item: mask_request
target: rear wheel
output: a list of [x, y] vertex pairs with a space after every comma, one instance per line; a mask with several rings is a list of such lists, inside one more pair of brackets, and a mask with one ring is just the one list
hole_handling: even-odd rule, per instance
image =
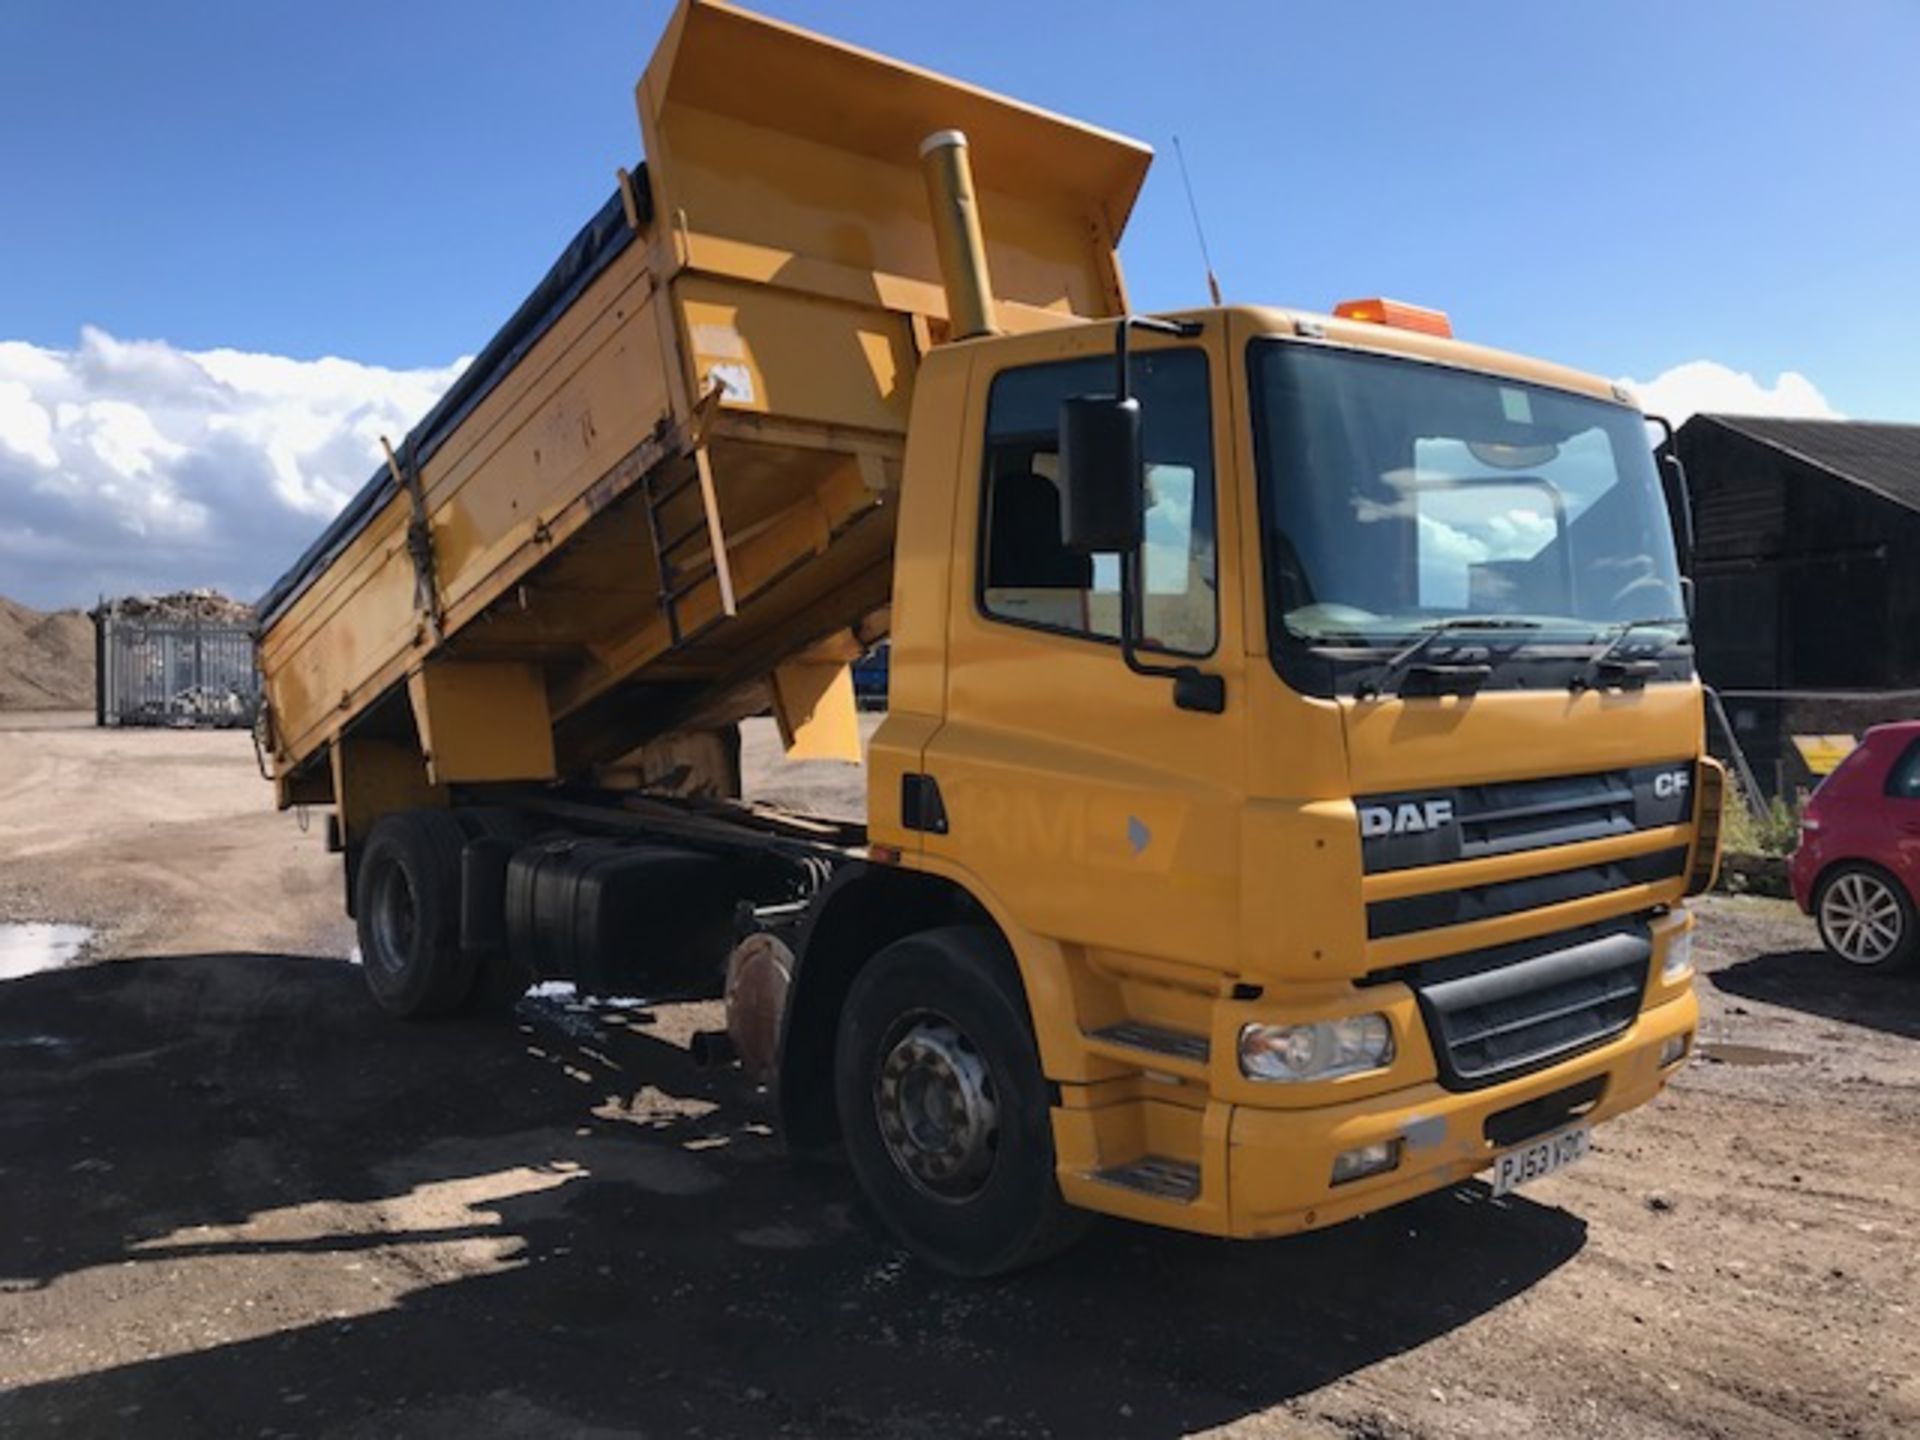
[[1864, 969], [1893, 970], [1909, 966], [1920, 951], [1920, 931], [1912, 901], [1898, 881], [1875, 866], [1846, 863], [1821, 879], [1813, 908], [1824, 945], [1839, 958]]
[[1045, 1259], [1078, 1238], [1089, 1218], [1067, 1206], [1057, 1185], [1047, 1090], [1016, 970], [997, 937], [982, 929], [956, 927], [910, 936], [883, 949], [856, 977], [840, 1019], [835, 1062], [836, 1096], [850, 1160], [863, 1189], [884, 1222], [904, 1244], [939, 1269], [961, 1276], [999, 1275]]
[[452, 1011], [467, 995], [473, 983], [473, 960], [461, 948], [459, 930], [460, 854], [466, 838], [457, 820], [447, 811], [415, 810], [386, 815], [375, 824], [360, 858], [356, 879], [356, 919], [364, 977], [376, 1001], [389, 1012], [408, 1018], [423, 1018]]

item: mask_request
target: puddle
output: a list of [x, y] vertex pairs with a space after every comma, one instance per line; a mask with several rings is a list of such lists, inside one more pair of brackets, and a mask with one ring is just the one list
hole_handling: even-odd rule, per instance
[[1703, 1043], [1698, 1048], [1698, 1056], [1706, 1062], [1755, 1067], [1783, 1065], [1804, 1062], [1809, 1058], [1807, 1053], [1774, 1049], [1760, 1046], [1734, 1043]]
[[0, 980], [14, 979], [65, 966], [76, 960], [92, 937], [93, 932], [85, 926], [61, 924], [28, 923], [24, 924], [0, 924]]

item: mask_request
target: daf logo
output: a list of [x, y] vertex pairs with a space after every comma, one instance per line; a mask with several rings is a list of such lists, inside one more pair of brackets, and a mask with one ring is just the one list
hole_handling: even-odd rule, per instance
[[1690, 786], [1690, 773], [1684, 770], [1663, 772], [1656, 774], [1652, 783], [1653, 794], [1657, 799], [1668, 800], [1684, 797]]
[[1422, 802], [1402, 802], [1393, 806], [1360, 806], [1359, 813], [1363, 838], [1371, 839], [1408, 834], [1428, 833], [1454, 823], [1454, 804], [1449, 799], [1433, 799]]

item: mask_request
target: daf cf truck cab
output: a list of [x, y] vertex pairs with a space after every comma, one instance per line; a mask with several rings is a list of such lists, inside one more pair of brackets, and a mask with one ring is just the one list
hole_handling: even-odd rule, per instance
[[[897, 544], [891, 712], [872, 743], [869, 830], [891, 861], [978, 914], [967, 944], [1014, 957], [1049, 1114], [1032, 1144], [1074, 1205], [1223, 1234], [1267, 1235], [1324, 1225], [1495, 1167], [1502, 1188], [1583, 1154], [1589, 1126], [1653, 1097], [1687, 1057], [1696, 1023], [1685, 895], [1706, 885], [1714, 862], [1719, 773], [1702, 754], [1703, 723], [1668, 503], [1641, 413], [1610, 382], [1454, 341], [1435, 312], [1370, 301], [1331, 316], [1239, 307], [946, 346], [920, 372]], [[1010, 1088], [941, 1003], [898, 1001], [869, 1021], [860, 984], [838, 1059], [867, 1056], [871, 1072], [841, 1077], [838, 1119], [866, 1182], [930, 1226], [963, 1213], [1012, 1165]], [[787, 1055], [789, 1128], [828, 1124], [824, 1089], [794, 1085], [805, 1061]]]

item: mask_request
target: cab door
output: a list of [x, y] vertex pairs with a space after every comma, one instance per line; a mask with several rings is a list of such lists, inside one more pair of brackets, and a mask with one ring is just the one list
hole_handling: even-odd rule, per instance
[[1113, 330], [1089, 327], [996, 342], [994, 369], [976, 362], [955, 526], [945, 722], [926, 748], [924, 764], [942, 814], [924, 838], [927, 859], [966, 877], [1024, 929], [1068, 945], [1229, 968], [1236, 944], [1239, 812], [1245, 769], [1243, 651], [1224, 350], [1216, 320], [1211, 336], [1139, 344], [1132, 361], [1133, 392], [1141, 399], [1147, 485], [1142, 658], [1156, 664], [1191, 664], [1225, 681], [1223, 714], [1178, 706], [1171, 680], [1131, 672], [1120, 650], [1119, 558], [1070, 554], [1061, 542], [1058, 414], [1068, 396], [1114, 392]]

